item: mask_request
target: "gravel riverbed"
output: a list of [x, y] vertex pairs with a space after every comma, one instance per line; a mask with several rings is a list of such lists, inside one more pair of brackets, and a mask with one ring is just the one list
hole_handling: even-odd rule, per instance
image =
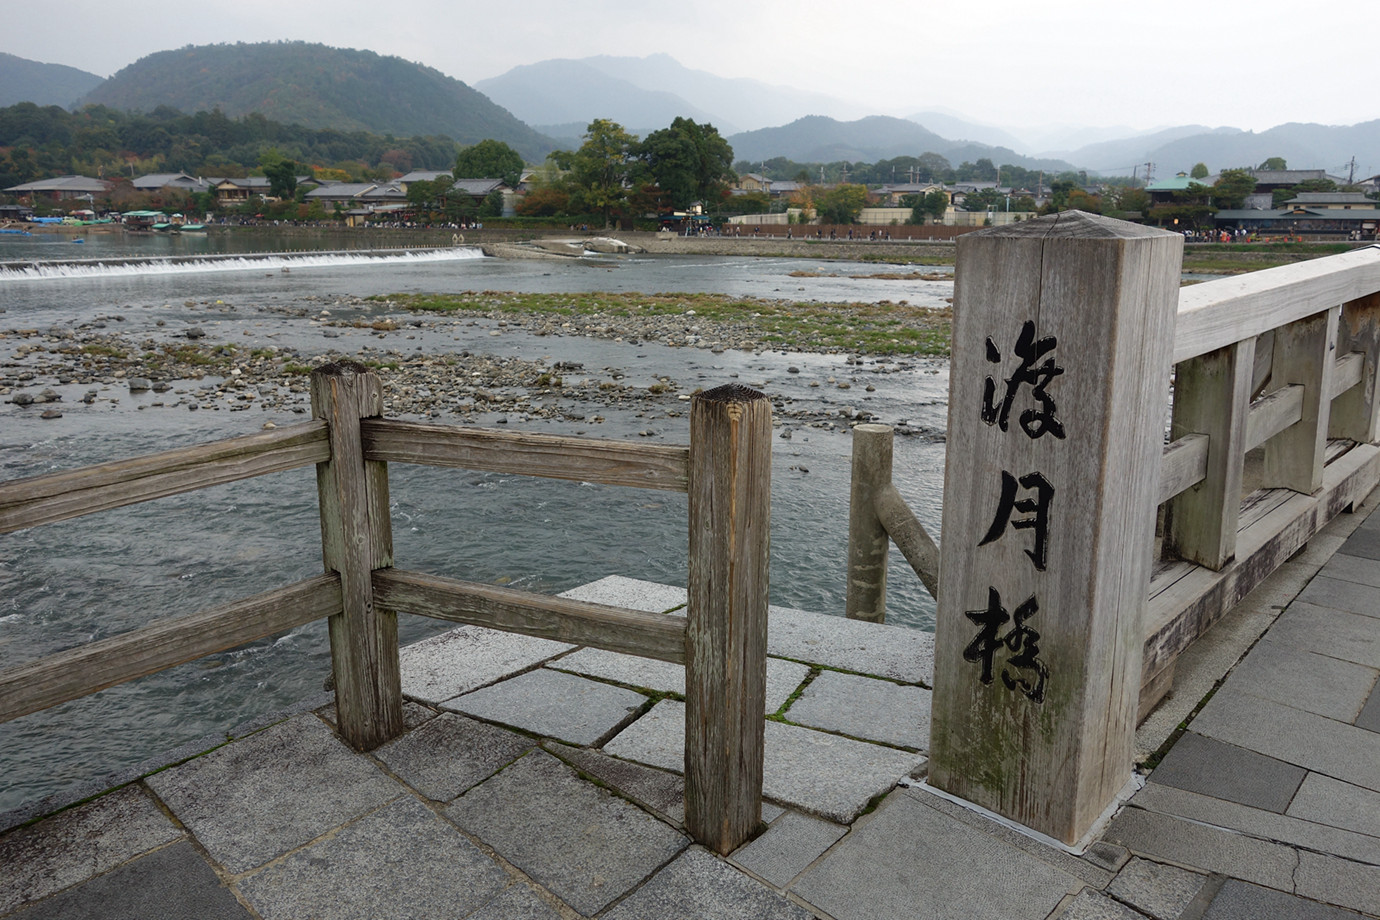
[[[67, 326], [0, 328], [0, 399], [27, 415], [57, 419], [71, 404], [144, 409], [309, 414], [309, 370], [346, 357], [379, 369], [388, 415], [487, 425], [546, 419], [599, 425], [607, 414], [676, 418], [683, 414], [698, 381], [677, 378], [683, 368], [669, 363], [665, 374], [630, 373], [615, 366], [500, 353], [489, 345], [515, 334], [550, 340], [568, 337], [708, 352], [775, 352], [789, 362], [791, 353], [845, 355], [840, 370], [822, 375], [809, 370], [795, 378], [803, 397], [773, 393], [775, 423], [789, 438], [792, 427], [841, 428], [877, 417], [859, 402], [874, 389], [877, 376], [911, 371], [935, 359], [844, 351], [798, 329], [793, 342], [751, 320], [702, 316], [692, 309], [621, 315], [616, 311], [584, 313], [524, 312], [513, 304], [518, 295], [489, 291], [465, 294], [466, 307], [438, 312], [411, 312], [385, 298], [302, 297], [283, 303], [242, 306], [190, 301], [168, 309], [166, 318], [109, 313]], [[933, 329], [948, 323], [943, 311], [902, 311], [888, 323]], [[870, 306], [830, 305], [830, 316], [865, 323]], [[943, 438], [937, 429], [900, 424], [898, 434]], [[788, 363], [786, 374], [800, 375], [803, 367]], [[808, 398], [828, 391], [834, 398]], [[564, 350], [553, 340], [549, 352]], [[763, 310], [782, 309], [764, 302]]]

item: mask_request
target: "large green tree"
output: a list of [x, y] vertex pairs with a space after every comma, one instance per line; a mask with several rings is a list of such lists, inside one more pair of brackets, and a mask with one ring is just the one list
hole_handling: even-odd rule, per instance
[[289, 200], [294, 197], [297, 187], [296, 175], [299, 167], [297, 163], [288, 159], [281, 159], [264, 166], [264, 176], [269, 180], [269, 194], [273, 197], [283, 200]]
[[1213, 205], [1220, 209], [1240, 209], [1244, 207], [1246, 199], [1254, 189], [1257, 180], [1247, 169], [1223, 169], [1213, 187], [1212, 198]]
[[922, 195], [918, 194], [914, 196], [910, 221], [913, 224], [926, 224], [928, 219], [939, 220], [943, 218], [949, 206], [950, 202], [948, 195], [939, 189], [934, 189]]
[[641, 163], [641, 167], [667, 197], [672, 208], [683, 209], [698, 201], [708, 206], [720, 199], [722, 192], [734, 175], [732, 149], [711, 124], [698, 124], [691, 119], [677, 117], [668, 128], [652, 132], [636, 147], [635, 154]]
[[582, 146], [572, 154], [559, 151], [552, 156], [569, 169], [569, 180], [572, 185], [572, 200], [582, 211], [601, 214], [606, 227], [610, 224], [613, 214], [623, 208], [628, 198], [628, 183], [633, 165], [633, 155], [638, 139], [620, 125], [608, 119], [595, 119], [587, 128]]
[[823, 222], [829, 224], [853, 224], [867, 203], [867, 190], [865, 186], [854, 184], [841, 184], [822, 193], [815, 200], [815, 208]]
[[524, 162], [520, 154], [509, 145], [501, 141], [487, 139], [460, 150], [457, 156], [454, 169], [454, 178], [500, 178], [508, 186], [515, 189], [519, 184], [524, 167]]

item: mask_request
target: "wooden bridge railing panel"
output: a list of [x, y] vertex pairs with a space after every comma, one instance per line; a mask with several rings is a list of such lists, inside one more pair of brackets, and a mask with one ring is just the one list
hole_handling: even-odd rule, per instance
[[685, 663], [685, 617], [655, 614], [396, 569], [380, 569], [373, 573], [375, 603], [394, 612], [432, 617], [680, 664]]
[[331, 573], [182, 617], [168, 619], [0, 672], [0, 723], [97, 692], [103, 689], [260, 639], [336, 613], [341, 607], [340, 579]]
[[0, 483], [0, 534], [244, 479], [311, 465], [329, 458], [326, 425], [319, 420], [278, 429], [110, 463]]
[[1172, 498], [1166, 510], [1166, 541], [1172, 551], [1199, 564], [1216, 570], [1235, 556], [1235, 544], [1245, 452], [1244, 445], [1249, 408], [1251, 376], [1254, 363], [1254, 339], [1249, 339], [1182, 362], [1176, 368], [1171, 435], [1174, 439], [1190, 434], [1203, 434], [1209, 437], [1203, 481]]
[[1321, 486], [1332, 393], [1332, 380], [1336, 364], [1337, 330], [1340, 305], [1275, 330], [1271, 385], [1281, 387], [1300, 383], [1304, 388], [1300, 420], [1265, 442], [1265, 461], [1264, 484], [1268, 487], [1281, 487], [1310, 495]]
[[370, 460], [403, 462], [681, 492], [686, 491], [688, 450], [684, 447], [547, 435], [502, 432], [381, 419], [366, 419], [362, 424], [365, 456]]

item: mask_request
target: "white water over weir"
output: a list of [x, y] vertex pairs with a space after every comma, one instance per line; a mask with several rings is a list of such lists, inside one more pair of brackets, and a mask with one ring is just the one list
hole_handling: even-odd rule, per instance
[[122, 277], [244, 271], [287, 270], [302, 268], [329, 268], [357, 265], [391, 265], [475, 260], [485, 258], [479, 247], [447, 247], [429, 249], [332, 251], [295, 254], [270, 253], [254, 254], [204, 254], [158, 258], [131, 257], [121, 258], [56, 261], [26, 260], [0, 263], [0, 281], [31, 281], [72, 278]]

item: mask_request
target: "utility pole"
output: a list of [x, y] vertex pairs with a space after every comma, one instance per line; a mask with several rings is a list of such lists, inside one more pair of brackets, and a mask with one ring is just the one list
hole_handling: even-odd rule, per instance
[[1152, 179], [1154, 163], [1148, 162], [1144, 164], [1147, 168], [1146, 177], [1146, 184], [1148, 185]]

